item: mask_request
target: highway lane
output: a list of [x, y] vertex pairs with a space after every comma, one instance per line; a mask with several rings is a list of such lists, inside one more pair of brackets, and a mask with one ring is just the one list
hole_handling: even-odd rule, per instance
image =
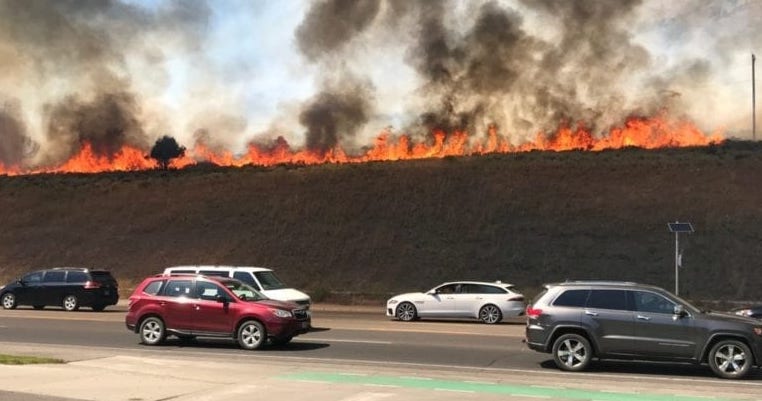
[[[313, 316], [314, 331], [297, 337], [287, 346], [269, 347], [253, 353], [271, 356], [296, 356], [310, 358], [425, 364], [474, 367], [510, 367], [533, 368], [546, 357], [526, 349], [522, 343], [523, 325], [515, 323], [490, 326], [471, 322], [416, 322], [408, 323], [393, 321], [385, 317], [364, 313], [340, 313], [316, 312]], [[148, 347], [140, 344], [138, 335], [128, 331], [124, 325], [124, 312], [95, 313], [86, 311], [67, 313], [60, 311], [38, 311], [17, 309], [13, 311], [0, 311], [0, 341], [104, 347], [128, 349], [154, 349], [158, 352], [171, 352], [191, 349], [196, 352], [252, 355], [252, 352], [240, 350], [233, 341], [203, 339], [192, 342], [183, 342], [170, 337], [164, 346]]]
[[[124, 311], [120, 309], [97, 313], [84, 310], [70, 313], [57, 310], [36, 311], [29, 309], [0, 310], [0, 342], [93, 347], [123, 351], [170, 355], [196, 354], [240, 358], [298, 358], [306, 360], [329, 360], [362, 363], [396, 364], [418, 366], [455, 367], [473, 369], [497, 369], [544, 372], [558, 372], [548, 355], [528, 350], [522, 342], [524, 327], [520, 319], [496, 325], [485, 325], [477, 322], [437, 321], [402, 322], [391, 320], [381, 314], [369, 313], [315, 311], [313, 317], [314, 331], [296, 338], [286, 346], [270, 347], [254, 352], [242, 350], [231, 340], [200, 340], [186, 343], [171, 337], [163, 346], [149, 347], [139, 343], [138, 335], [128, 331], [124, 325]], [[633, 362], [598, 362], [591, 367], [591, 372], [614, 375], [631, 374], [670, 379], [680, 378], [716, 380], [707, 367], [669, 364], [648, 364]], [[753, 381], [762, 381], [762, 372], [758, 370], [751, 375]]]

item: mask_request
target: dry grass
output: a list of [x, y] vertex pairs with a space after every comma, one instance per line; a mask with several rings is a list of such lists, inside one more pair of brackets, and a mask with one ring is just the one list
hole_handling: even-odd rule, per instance
[[599, 152], [532, 153], [355, 165], [285, 166], [270, 168], [213, 168], [90, 175], [47, 175], [0, 178], [0, 276], [9, 279], [25, 271], [41, 267], [70, 265], [105, 267], [115, 272], [124, 293], [143, 277], [175, 264], [242, 264], [274, 267], [286, 282], [323, 298], [372, 303], [396, 292], [426, 289], [448, 279], [502, 280], [516, 284], [530, 295], [537, 292], [543, 283], [567, 279], [620, 279], [641, 281], [673, 289], [674, 238], [667, 230], [667, 221], [692, 221], [698, 232], [680, 239], [685, 246], [680, 293], [695, 299], [761, 300], [762, 277], [757, 271], [762, 248], [762, 148], [756, 144], [731, 142], [723, 146], [652, 151], [633, 149]]

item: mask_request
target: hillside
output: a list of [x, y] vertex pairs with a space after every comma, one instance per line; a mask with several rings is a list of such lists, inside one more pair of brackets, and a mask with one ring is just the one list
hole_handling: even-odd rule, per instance
[[667, 232], [667, 221], [692, 221], [697, 232], [680, 237], [684, 252], [680, 294], [695, 299], [762, 300], [762, 277], [759, 260], [762, 255], [762, 146], [750, 143], [729, 142], [721, 146], [651, 151], [637, 149], [597, 152], [542, 152], [416, 161], [339, 165], [226, 168], [199, 166], [178, 171], [0, 177], [0, 277], [5, 281], [33, 268], [68, 265], [105, 267], [113, 271], [125, 290], [146, 275], [162, 271], [162, 267], [179, 264], [241, 264], [273, 267], [287, 283], [306, 290], [319, 299], [351, 293], [382, 299], [390, 293], [429, 288], [448, 279], [504, 280], [532, 294], [545, 282], [569, 279], [630, 279], [674, 289], [674, 235]]

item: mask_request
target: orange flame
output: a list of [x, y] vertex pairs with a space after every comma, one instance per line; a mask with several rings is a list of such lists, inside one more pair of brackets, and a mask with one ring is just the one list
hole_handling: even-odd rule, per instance
[[[598, 138], [580, 126], [575, 129], [562, 127], [551, 137], [539, 132], [533, 141], [514, 146], [492, 126], [483, 139], [471, 138], [467, 132], [455, 132], [448, 134], [442, 131], [435, 131], [429, 141], [415, 142], [407, 135], [395, 136], [388, 132], [382, 132], [375, 140], [372, 146], [360, 155], [348, 155], [340, 146], [325, 153], [308, 150], [294, 150], [281, 136], [271, 148], [251, 144], [243, 155], [237, 156], [228, 151], [215, 152], [200, 142], [187, 151], [185, 156], [172, 161], [171, 167], [181, 168], [203, 162], [224, 166], [295, 164], [352, 163], [374, 161], [389, 161], [531, 151], [535, 150], [556, 151], [579, 150], [599, 151], [633, 146], [648, 149], [671, 147], [702, 146], [719, 143], [725, 139], [718, 133], [706, 135], [690, 122], [671, 122], [656, 118], [630, 118], [623, 126], [611, 129], [608, 135]], [[43, 173], [93, 173], [111, 171], [133, 171], [157, 168], [157, 162], [145, 156], [147, 152], [131, 146], [125, 146], [111, 157], [96, 155], [89, 144], [84, 144], [79, 152], [59, 166], [27, 169], [17, 166], [6, 166], [0, 163], [0, 174], [11, 175]]]

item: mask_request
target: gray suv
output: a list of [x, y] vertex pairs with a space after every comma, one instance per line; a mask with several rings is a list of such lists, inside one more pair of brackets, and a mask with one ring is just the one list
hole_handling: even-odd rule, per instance
[[552, 353], [555, 364], [564, 371], [583, 371], [593, 359], [626, 359], [699, 363], [708, 363], [714, 373], [721, 378], [738, 379], [748, 374], [752, 367], [762, 365], [762, 321], [728, 314], [704, 312], [665, 290], [654, 286], [625, 282], [578, 281], [545, 285], [546, 289], [527, 308], [526, 342], [529, 348], [543, 353]]

